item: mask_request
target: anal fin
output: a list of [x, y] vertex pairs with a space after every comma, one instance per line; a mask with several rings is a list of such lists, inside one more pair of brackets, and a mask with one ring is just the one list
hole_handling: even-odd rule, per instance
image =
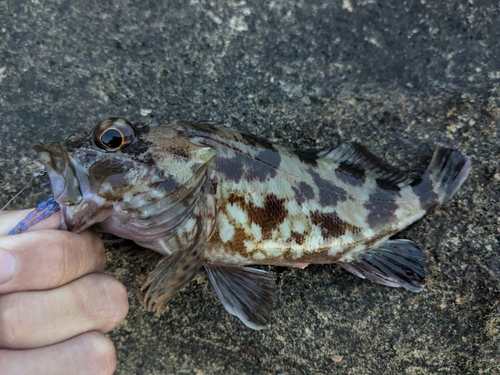
[[341, 266], [358, 277], [365, 278], [374, 282], [388, 286], [395, 287], [402, 287], [410, 291], [415, 292], [421, 291], [425, 283], [426, 274], [424, 264], [424, 256], [422, 251], [414, 246], [410, 240], [396, 239], [398, 240], [389, 240], [378, 247], [358, 255], [351, 261], [340, 262]]
[[270, 317], [275, 299], [277, 289], [275, 281], [271, 274], [263, 270], [248, 267], [210, 264], [203, 264], [207, 271], [210, 281], [227, 312], [238, 317], [247, 327], [257, 330], [264, 329]]

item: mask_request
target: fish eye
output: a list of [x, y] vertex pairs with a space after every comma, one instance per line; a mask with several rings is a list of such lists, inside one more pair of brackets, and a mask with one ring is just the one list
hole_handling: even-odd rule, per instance
[[96, 146], [106, 151], [111, 152], [117, 151], [123, 149], [131, 143], [135, 138], [136, 134], [134, 126], [127, 120], [119, 118], [111, 118], [98, 124], [93, 130], [93, 141]]

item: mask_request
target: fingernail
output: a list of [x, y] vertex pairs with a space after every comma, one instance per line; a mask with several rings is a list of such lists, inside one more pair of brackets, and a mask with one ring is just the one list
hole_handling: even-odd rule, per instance
[[4, 284], [11, 280], [14, 276], [16, 269], [16, 260], [14, 256], [9, 252], [4, 250], [0, 250], [0, 284]]

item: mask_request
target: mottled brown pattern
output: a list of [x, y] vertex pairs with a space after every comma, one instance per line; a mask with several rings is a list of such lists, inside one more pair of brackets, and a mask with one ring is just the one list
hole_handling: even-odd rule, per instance
[[140, 155], [144, 154], [148, 151], [152, 144], [153, 143], [144, 139], [142, 139], [139, 136], [136, 140], [129, 145], [120, 151], [122, 152], [122, 153], [130, 155], [133, 160], [137, 160]]
[[285, 199], [278, 199], [275, 194], [270, 194], [265, 197], [264, 207], [255, 206], [252, 201], [247, 203], [243, 197], [233, 194], [231, 194], [228, 199], [228, 203], [238, 205], [248, 214], [250, 221], [258, 225], [262, 228], [262, 235], [264, 240], [271, 238], [272, 230], [276, 228], [281, 223], [284, 221], [288, 212], [284, 205]]
[[89, 175], [91, 179], [99, 182], [108, 180], [114, 176], [118, 176], [120, 179], [120, 181], [123, 181], [124, 174], [131, 168], [133, 167], [133, 163], [119, 159], [104, 159], [93, 164], [89, 169]]
[[123, 201], [123, 195], [132, 190], [133, 190], [134, 186], [133, 184], [128, 183], [127, 179], [120, 175], [116, 175], [114, 180], [111, 178], [111, 183], [117, 184], [113, 190], [99, 190], [99, 194], [108, 201], [113, 202], [119, 202]]
[[156, 167], [156, 163], [154, 155], [151, 155], [149, 150], [152, 144], [150, 141], [137, 140], [123, 149], [121, 152], [129, 155], [132, 160], [140, 162], [144, 164], [149, 167]]
[[185, 144], [180, 144], [172, 143], [167, 150], [164, 150], [169, 153], [175, 158], [180, 161], [184, 160], [189, 161], [191, 157], [190, 151], [186, 148]]
[[[100, 192], [100, 195], [105, 199], [110, 202], [119, 202], [123, 201], [123, 194], [115, 194], [115, 192]], [[131, 189], [131, 186], [129, 185], [124, 185], [123, 189], [121, 191], [125, 192], [129, 189]]]
[[330, 248], [327, 246], [315, 248], [313, 252], [304, 252], [299, 258], [295, 257], [293, 252], [288, 248], [279, 259], [270, 259], [269, 264], [280, 265], [295, 266], [298, 264], [302, 267], [306, 264], [323, 264], [332, 263], [338, 260], [338, 257], [329, 255]]
[[218, 183], [217, 179], [213, 178], [210, 181], [210, 194], [214, 195], [215, 196], [217, 194], [218, 188], [219, 183]]
[[[237, 195], [233, 193], [232, 192], [227, 201], [230, 204], [237, 204], [241, 207], [246, 207], [247, 203], [246, 205], [245, 199], [243, 196]], [[252, 205], [253, 207], [253, 203], [249, 203]]]
[[224, 243], [220, 236], [220, 228], [217, 227], [214, 232], [209, 241], [217, 246], [218, 245], [223, 247], [225, 252], [231, 255], [237, 254], [247, 258], [248, 254], [244, 242], [248, 237], [243, 228], [239, 226], [234, 225], [234, 223], [231, 223], [234, 229], [234, 234], [232, 238], [228, 241]]
[[296, 244], [301, 245], [304, 243], [305, 238], [305, 234], [302, 234], [292, 230], [290, 238], [294, 240]]
[[360, 233], [362, 229], [347, 222], [342, 220], [338, 216], [335, 212], [326, 212], [316, 211], [311, 214], [311, 222], [321, 228], [323, 238], [326, 239], [337, 238], [345, 235], [346, 231], [348, 230], [352, 232], [354, 236]]

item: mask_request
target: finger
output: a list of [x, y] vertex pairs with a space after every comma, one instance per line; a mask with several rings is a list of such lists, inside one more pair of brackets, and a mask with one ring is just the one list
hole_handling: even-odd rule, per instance
[[80, 234], [56, 230], [42, 230], [38, 231], [28, 232], [13, 236], [0, 236], [0, 294], [24, 290], [40, 290], [58, 287], [89, 273], [103, 271], [106, 260], [104, 246], [101, 239], [94, 233], [90, 231], [85, 231]]
[[[15, 227], [19, 222], [25, 219], [28, 214], [35, 209], [25, 209], [27, 210], [13, 211], [0, 211], [0, 235], [7, 235], [9, 231]], [[58, 212], [53, 215], [39, 222], [34, 226], [29, 228], [28, 231], [34, 231], [44, 229], [59, 229], [60, 225], [61, 216], [61, 212]]]
[[29, 375], [33, 374], [44, 375], [66, 375], [70, 373], [77, 375], [112, 375], [116, 367], [116, 358], [115, 349], [112, 342], [105, 336], [97, 332], [88, 332], [64, 342], [41, 348], [28, 350], [0, 350], [0, 374], [5, 375]]
[[27, 349], [45, 346], [60, 342], [88, 331], [98, 331], [104, 334], [117, 326], [125, 317], [128, 311], [128, 301], [125, 287], [117, 280], [109, 275], [101, 274], [90, 274], [61, 287], [49, 291], [19, 292], [6, 295], [0, 297], [0, 347], [12, 349]]

